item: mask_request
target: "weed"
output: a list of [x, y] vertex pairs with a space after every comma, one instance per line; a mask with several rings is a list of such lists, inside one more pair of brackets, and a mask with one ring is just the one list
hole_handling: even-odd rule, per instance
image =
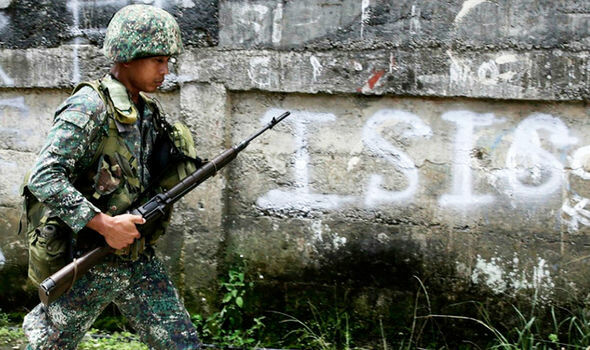
[[252, 347], [257, 345], [259, 332], [264, 328], [263, 317], [253, 318], [252, 322], [247, 322], [244, 315], [245, 299], [246, 294], [253, 286], [253, 282], [247, 282], [245, 276], [245, 266], [242, 264], [233, 268], [228, 271], [227, 279], [221, 282], [221, 290], [223, 294], [220, 310], [212, 314], [206, 318], [200, 315], [193, 315], [192, 319], [201, 338], [206, 341], [210, 341], [219, 346], [234, 346], [241, 347], [245, 346]]
[[12, 346], [24, 344], [24, 335], [22, 329], [19, 327], [14, 327], [2, 326], [0, 329], [0, 346], [5, 346], [9, 345]]
[[79, 346], [78, 349], [83, 350], [92, 350], [96, 349], [107, 350], [146, 350], [149, 348], [140, 342], [138, 336], [128, 332], [117, 332], [110, 334], [105, 334], [95, 329], [93, 329], [88, 332]]
[[9, 315], [5, 313], [2, 312], [2, 309], [0, 309], [0, 327], [4, 327], [8, 325], [9, 323]]
[[284, 338], [295, 336], [297, 346], [306, 349], [329, 350], [345, 350], [362, 349], [357, 347], [353, 347], [352, 333], [350, 323], [350, 318], [348, 312], [336, 307], [332, 313], [327, 313], [321, 312], [312, 304], [308, 301], [308, 305], [312, 316], [311, 320], [303, 321], [291, 315], [280, 312], [274, 312], [284, 317], [281, 323], [288, 323], [294, 325], [293, 329], [286, 334]]

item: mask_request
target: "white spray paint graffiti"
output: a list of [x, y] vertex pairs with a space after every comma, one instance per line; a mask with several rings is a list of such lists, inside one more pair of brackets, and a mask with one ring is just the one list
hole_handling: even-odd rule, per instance
[[314, 235], [312, 236], [313, 240], [316, 244], [320, 244], [324, 245], [327, 249], [337, 250], [346, 245], [347, 241], [346, 237], [342, 237], [338, 235], [338, 233], [332, 231], [329, 225], [323, 225], [322, 220], [315, 220], [311, 222], [310, 228]]
[[410, 18], [410, 33], [413, 34], [419, 34], [421, 31], [420, 12], [421, 14], [420, 8], [415, 5], [412, 5]]
[[586, 226], [590, 226], [590, 210], [586, 209], [589, 202], [590, 204], [590, 199], [581, 196], [574, 193], [570, 198], [566, 198], [561, 208], [562, 212], [562, 220], [567, 226], [569, 231], [572, 232], [578, 231], [580, 224]]
[[573, 174], [585, 180], [590, 180], [590, 144], [589, 146], [585, 146], [576, 150], [570, 159], [571, 169]]
[[498, 257], [492, 257], [489, 262], [477, 254], [476, 263], [471, 274], [471, 281], [475, 284], [483, 284], [490, 288], [494, 293], [498, 294], [532, 289], [536, 291], [536, 295], [543, 301], [549, 300], [555, 286], [555, 284], [551, 276], [546, 260], [540, 257], [537, 258], [537, 265], [533, 267], [532, 272], [528, 272], [519, 268], [520, 261], [516, 254], [510, 263], [504, 264], [502, 258]]
[[77, 84], [80, 80], [80, 71], [79, 56], [78, 52], [81, 41], [81, 37], [82, 33], [79, 27], [79, 4], [78, 0], [70, 0], [67, 5], [68, 9], [72, 12], [73, 18], [73, 27], [69, 30], [75, 35], [74, 40], [72, 55], [72, 83]]
[[9, 21], [7, 17], [4, 14], [0, 13], [0, 32], [3, 29], [8, 25]]
[[[1, 13], [0, 14], [0, 31], [1, 31], [9, 24], [9, 20], [7, 16], [5, 14]], [[4, 9], [8, 7], [10, 5], [11, 1], [12, 0], [0, 0], [0, 9]]]
[[500, 73], [499, 69], [496, 63], [492, 60], [485, 62], [480, 65], [477, 71], [477, 75], [480, 82], [487, 85], [492, 85], [496, 84], [497, 80], [496, 80]]
[[492, 202], [495, 198], [491, 195], [477, 195], [473, 194], [473, 186], [471, 164], [471, 154], [474, 142], [473, 135], [475, 127], [488, 126], [497, 123], [505, 122], [503, 119], [496, 119], [493, 114], [479, 114], [468, 111], [451, 111], [443, 114], [442, 119], [455, 123], [457, 127], [457, 132], [454, 145], [453, 178], [452, 190], [450, 194], [444, 194], [439, 200], [440, 206], [451, 206], [465, 209]]
[[361, 27], [360, 36], [362, 40], [364, 36], [364, 29], [365, 23], [369, 22], [370, 16], [369, 8], [370, 4], [370, 0], [362, 0], [361, 5]]
[[516, 93], [521, 93], [521, 87], [514, 85], [505, 85], [513, 82], [517, 82], [522, 76], [523, 72], [528, 71], [530, 66], [529, 59], [525, 56], [519, 57], [513, 54], [500, 54], [496, 57], [475, 65], [477, 67], [472, 67], [474, 63], [471, 58], [462, 59], [455, 57], [450, 50], [446, 52], [450, 59], [449, 78], [450, 84], [458, 84], [462, 86], [466, 84], [481, 84], [487, 86], [493, 86], [503, 82], [503, 88], [508, 88]]
[[28, 114], [29, 109], [27, 105], [25, 103], [24, 97], [20, 96], [20, 97], [5, 99], [0, 99], [0, 107], [4, 106], [7, 107], [11, 107], [19, 110], [25, 113], [26, 114]]
[[272, 36], [272, 40], [273, 44], [277, 45], [280, 44], [282, 37], [282, 32], [283, 10], [283, 6], [282, 2], [278, 2], [277, 6], [273, 11], [273, 17]]
[[156, 7], [162, 7], [162, 1], [160, 0], [140, 0], [137, 2], [144, 4], [152, 5]]
[[463, 2], [463, 4], [461, 9], [455, 18], [454, 23], [457, 24], [474, 8], [479, 5], [483, 3], [488, 2], [488, 0], [468, 0]]
[[449, 76], [449, 80], [450, 84], [459, 84], [469, 79], [470, 71], [470, 67], [464, 64], [458, 59], [454, 56], [449, 49], [446, 54], [449, 56], [450, 61]]
[[240, 43], [250, 40], [256, 41], [260, 39], [262, 30], [264, 27], [263, 23], [269, 11], [270, 11], [268, 7], [260, 4], [252, 4], [248, 6], [240, 6], [237, 15], [233, 18], [237, 18], [239, 22], [244, 29], [239, 32], [243, 35], [239, 40]]
[[[192, 8], [196, 6], [194, 0], [173, 0], [169, 1], [165, 0], [137, 0], [133, 3], [139, 3], [152, 5], [156, 7], [163, 8], [174, 4], [181, 7], [186, 8]], [[126, 0], [110, 0], [105, 1], [101, 1], [95, 5], [103, 5], [103, 3], [111, 2], [115, 2], [118, 4], [122, 2], [124, 3], [121, 6], [127, 5], [128, 1]]]
[[399, 149], [393, 146], [385, 139], [380, 134], [379, 129], [395, 124], [402, 123], [408, 126], [403, 132], [402, 137], [406, 138], [419, 137], [429, 137], [433, 134], [431, 128], [424, 123], [421, 119], [414, 114], [399, 110], [384, 109], [377, 112], [368, 120], [363, 129], [363, 140], [365, 144], [371, 152], [387, 160], [403, 173], [407, 179], [408, 183], [406, 189], [399, 191], [389, 191], [382, 189], [383, 176], [376, 174], [371, 175], [367, 189], [367, 193], [365, 199], [365, 206], [372, 207], [380, 204], [406, 202], [413, 196], [417, 189], [419, 180], [418, 175], [418, 170], [410, 157]]
[[[580, 224], [586, 226], [590, 226], [590, 212], [589, 207], [590, 199], [579, 194], [570, 188], [571, 196], [565, 199], [561, 208], [562, 212], [562, 222], [566, 224], [570, 232], [574, 232], [579, 230]], [[576, 151], [569, 160], [572, 171], [571, 174], [584, 180], [590, 180], [590, 173], [588, 170], [590, 167], [590, 145], [577, 149]]]
[[567, 126], [559, 119], [547, 114], [535, 113], [523, 120], [515, 130], [513, 142], [508, 151], [506, 159], [507, 176], [510, 186], [516, 195], [527, 198], [544, 197], [556, 191], [562, 186], [564, 177], [564, 169], [562, 163], [552, 154], [541, 147], [540, 129], [551, 135], [550, 140], [555, 147], [561, 149], [577, 143], [577, 139], [570, 136]]
[[312, 66], [313, 70], [313, 77], [312, 82], [316, 82], [317, 78], [322, 72], [323, 67], [322, 66], [318, 59], [314, 56], [311, 56], [310, 58], [310, 62]]
[[4, 71], [0, 65], [0, 78], [5, 85], [9, 86], [13, 86], [14, 84], [14, 80], [9, 77]]
[[[384, 176], [379, 174], [371, 174], [362, 198], [343, 195], [313, 193], [310, 189], [309, 168], [310, 158], [307, 141], [307, 125], [314, 122], [328, 122], [337, 119], [333, 114], [295, 111], [296, 116], [290, 120], [294, 127], [296, 146], [294, 174], [295, 180], [294, 190], [272, 190], [258, 200], [259, 206], [265, 208], [296, 209], [300, 210], [315, 209], [338, 209], [342, 204], [363, 203], [366, 207], [410, 201], [418, 189], [419, 177], [418, 169], [412, 159], [403, 151], [395, 147], [381, 135], [385, 129], [394, 125], [396, 130], [403, 130], [398, 138], [430, 137], [433, 131], [417, 115], [400, 110], [384, 109], [375, 113], [364, 125], [362, 139], [368, 150], [393, 165], [407, 180], [404, 190], [394, 191], [384, 189]], [[506, 186], [498, 189], [513, 197], [518, 197], [539, 199], [549, 196], [563, 185], [564, 167], [556, 157], [541, 147], [540, 132], [550, 135], [550, 143], [560, 149], [578, 142], [576, 138], [570, 136], [568, 129], [560, 119], [544, 114], [533, 114], [521, 122], [515, 130], [512, 143], [507, 152], [505, 169], [494, 171], [493, 177], [505, 179]], [[451, 171], [452, 181], [450, 192], [442, 195], [438, 201], [441, 207], [449, 207], [461, 209], [476, 208], [493, 202], [495, 198], [492, 194], [475, 194], [472, 164], [475, 129], [505, 122], [504, 118], [497, 118], [492, 113], [482, 114], [464, 110], [446, 112], [440, 118], [456, 124], [456, 131]], [[585, 207], [589, 202], [582, 197], [574, 196], [564, 203], [562, 211], [571, 217], [568, 222], [575, 229], [579, 223], [586, 225], [590, 219], [590, 214]], [[583, 148], [577, 151], [572, 160], [573, 174], [589, 180], [590, 174], [586, 165], [590, 154], [590, 148]], [[360, 163], [359, 157], [352, 157], [346, 165], [349, 172]], [[265, 120], [282, 111], [273, 109], [264, 116]], [[400, 129], [396, 124], [405, 124], [408, 128]]]
[[395, 60], [393, 53], [390, 53], [389, 60], [389, 73], [393, 73], [393, 71], [395, 71], [399, 70], [399, 68]]
[[[0, 136], [3, 142], [11, 143], [16, 145], [23, 146], [28, 142], [28, 138], [24, 136], [32, 130], [24, 127], [12, 127], [0, 126]], [[29, 115], [29, 109], [25, 102], [24, 97], [20, 96], [20, 97], [5, 99], [0, 99], [0, 118], [3, 114], [3, 109], [7, 107], [13, 108], [21, 112], [18, 115], [23, 117]], [[4, 160], [0, 155], [0, 173], [3, 177], [7, 174], [13, 174], [18, 172], [19, 165], [13, 161]], [[19, 186], [15, 184], [12, 192], [17, 195]]]
[[271, 88], [272, 79], [271, 70], [269, 67], [270, 61], [270, 57], [253, 57], [249, 62], [248, 75], [252, 82], [262, 88]]
[[193, 0], [181, 0], [180, 6], [184, 8], [192, 8], [196, 6], [196, 5]]
[[[334, 121], [336, 118], [334, 114], [326, 113], [315, 113], [304, 111], [291, 111], [292, 116], [286, 120], [294, 126], [296, 149], [294, 164], [294, 188], [287, 190], [278, 189], [272, 190], [257, 200], [257, 204], [260, 208], [285, 210], [286, 209], [293, 209], [306, 212], [316, 209], [337, 209], [341, 204], [353, 202], [356, 197], [328, 194], [319, 194], [312, 191], [309, 184], [309, 161], [310, 159], [307, 140], [307, 125], [313, 123]], [[268, 123], [272, 117], [284, 112], [284, 110], [274, 109], [269, 109], [262, 119], [262, 123]]]

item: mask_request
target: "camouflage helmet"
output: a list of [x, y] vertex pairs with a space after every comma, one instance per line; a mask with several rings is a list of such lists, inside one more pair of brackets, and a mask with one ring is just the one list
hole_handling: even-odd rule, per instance
[[173, 16], [164, 10], [153, 6], [136, 4], [124, 7], [115, 13], [108, 26], [104, 42], [103, 51], [108, 58], [115, 62], [128, 62], [137, 58], [156, 56], [173, 56], [182, 52], [182, 43], [180, 29]]

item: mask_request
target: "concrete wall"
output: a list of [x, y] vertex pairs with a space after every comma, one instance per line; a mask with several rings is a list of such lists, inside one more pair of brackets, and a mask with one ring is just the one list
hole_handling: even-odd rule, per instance
[[[337, 283], [351, 289], [354, 301], [377, 314], [394, 304], [396, 290], [414, 292], [413, 274], [450, 300], [463, 293], [500, 296], [522, 293], [547, 301], [585, 293], [590, 284], [587, 268], [590, 215], [590, 132], [585, 101], [589, 87], [590, 1], [542, 2], [527, 0], [410, 1], [360, 0], [244, 1], [158, 0], [137, 2], [161, 6], [177, 16], [188, 46], [159, 96], [174, 120], [184, 120], [194, 132], [201, 156], [210, 157], [250, 134], [270, 118], [288, 109], [293, 116], [251, 145], [228, 169], [193, 192], [177, 208], [172, 230], [160, 250], [191, 307], [208, 309], [214, 300], [217, 275], [227, 263], [242, 254], [259, 283], [281, 295]], [[109, 18], [118, 8], [134, 1], [52, 1], [0, 0], [0, 259], [0, 274], [22, 270], [27, 257], [21, 238], [16, 236], [20, 178], [32, 163], [50, 125], [53, 110], [77, 82], [102, 75], [109, 65], [98, 50]], [[0, 294], [15, 297], [2, 286]]]

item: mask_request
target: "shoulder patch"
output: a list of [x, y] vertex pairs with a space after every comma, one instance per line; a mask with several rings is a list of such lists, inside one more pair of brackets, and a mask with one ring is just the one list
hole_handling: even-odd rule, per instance
[[94, 124], [103, 124], [100, 122], [104, 119], [104, 114], [106, 113], [106, 109], [100, 95], [89, 86], [85, 86], [67, 99], [57, 110], [54, 117], [54, 121], [61, 120], [68, 122], [77, 126], [80, 128], [85, 129], [90, 121]]
[[85, 129], [86, 125], [90, 122], [90, 116], [86, 114], [75, 111], [69, 110], [65, 110], [58, 115], [55, 121], [59, 120], [67, 122], [73, 124], [81, 129]]

